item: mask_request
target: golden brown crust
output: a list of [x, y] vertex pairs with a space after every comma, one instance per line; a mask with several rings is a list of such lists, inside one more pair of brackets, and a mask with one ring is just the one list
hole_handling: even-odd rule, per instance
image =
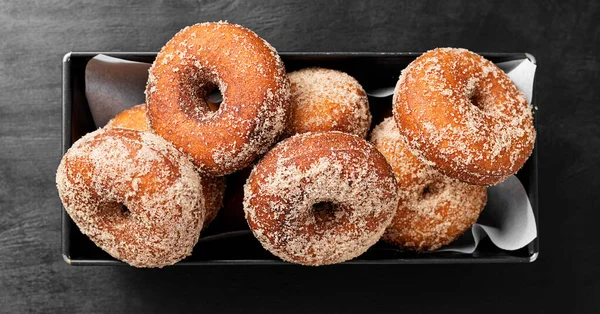
[[68, 213], [82, 232], [101, 248], [114, 257], [137, 267], [161, 267], [173, 264], [189, 255], [197, 241], [205, 218], [205, 207], [200, 178], [189, 158], [163, 139], [150, 133], [118, 128], [103, 128], [86, 135], [73, 144], [63, 157], [57, 171], [56, 180], [59, 195]]
[[524, 96], [503, 71], [491, 62], [476, 54], [464, 49], [439, 48], [425, 53], [414, 61], [403, 71], [395, 90], [393, 102], [394, 117], [409, 147], [419, 158], [447, 176], [474, 184], [487, 185], [499, 183], [519, 170], [531, 154], [535, 140], [532, 112]]
[[203, 228], [206, 228], [215, 218], [223, 206], [223, 200], [226, 188], [225, 177], [214, 177], [201, 174], [201, 182], [203, 193], [205, 197], [206, 216]]
[[394, 171], [398, 183], [400, 199], [396, 214], [382, 238], [386, 241], [414, 251], [431, 251], [452, 242], [475, 223], [484, 207], [487, 199], [487, 187], [465, 183], [444, 176], [429, 166], [423, 163], [410, 152], [400, 135], [394, 119], [390, 117], [386, 119], [374, 129], [371, 135], [371, 141], [386, 158]]
[[397, 186], [391, 169], [382, 155], [370, 144], [357, 136], [339, 132], [325, 132], [299, 134], [279, 143], [255, 166], [244, 188], [244, 209], [249, 226], [257, 238], [267, 250], [285, 260], [306, 265], [321, 265], [342, 262], [360, 255], [377, 242], [391, 220], [397, 206]]
[[146, 112], [146, 104], [140, 104], [123, 111], [110, 120], [105, 127], [114, 127], [127, 129], [136, 130], [143, 132], [151, 132], [147, 121]]
[[[155, 133], [161, 136], [192, 157], [195, 163], [202, 171], [215, 176], [225, 175], [248, 165], [275, 142], [284, 129], [289, 115], [289, 85], [283, 63], [274, 48], [251, 31], [238, 25], [219, 22], [198, 24], [185, 28], [175, 35], [160, 51], [149, 72], [149, 78], [146, 90], [146, 99], [150, 124]], [[217, 112], [210, 111], [206, 102], [207, 94], [218, 87], [224, 98]]]
[[365, 138], [370, 127], [372, 117], [369, 111], [368, 98], [364, 90], [357, 80], [343, 72], [331, 69], [317, 68], [306, 68], [288, 74], [291, 88], [291, 117], [285, 133], [289, 136], [300, 133], [314, 132], [337, 131], [349, 133]]
[[[200, 174], [203, 193], [205, 197], [206, 216], [204, 226], [205, 227], [215, 218], [222, 206], [226, 186], [224, 177], [216, 177]], [[146, 113], [146, 104], [141, 104], [125, 110], [110, 120], [106, 127], [122, 128], [146, 132], [152, 132], [148, 124]]]

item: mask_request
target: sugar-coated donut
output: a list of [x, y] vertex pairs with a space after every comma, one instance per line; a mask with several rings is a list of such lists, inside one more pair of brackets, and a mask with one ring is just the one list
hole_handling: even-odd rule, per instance
[[453, 241], [474, 224], [477, 220], [486, 203], [487, 197], [487, 186], [473, 185], [449, 178], [441, 174], [415, 157], [406, 146], [392, 117], [386, 119], [372, 131], [370, 140], [386, 158], [393, 169], [398, 183], [400, 199], [396, 214], [383, 236], [382, 239], [406, 249], [417, 251], [432, 251]]
[[299, 134], [279, 143], [260, 160], [253, 170], [244, 188], [244, 209], [247, 221], [255, 236], [267, 250], [286, 261], [312, 266], [338, 263], [357, 257], [378, 241], [394, 215], [398, 202], [397, 184], [392, 171], [385, 159], [371, 144], [354, 135], [334, 131], [330, 132]]
[[[226, 186], [224, 177], [217, 177], [201, 174], [201, 183], [204, 197], [205, 197], [206, 216], [204, 226], [207, 226], [215, 218], [222, 206]], [[145, 132], [152, 132], [148, 124], [146, 115], [147, 111], [145, 103], [125, 110], [110, 120], [106, 126], [108, 128], [113, 127], [129, 129]]]
[[161, 267], [173, 264], [190, 255], [199, 237], [205, 217], [205, 207], [200, 177], [190, 159], [165, 140], [151, 133], [117, 128], [103, 128], [86, 135], [73, 144], [63, 157], [57, 171], [56, 180], [59, 195], [66, 210], [80, 230], [98, 246], [114, 257], [136, 267]]
[[[289, 114], [289, 84], [283, 63], [274, 48], [250, 30], [238, 25], [220, 22], [198, 24], [182, 29], [161, 49], [149, 71], [146, 98], [150, 125], [155, 133], [161, 136], [192, 157], [195, 163], [202, 171], [215, 176], [229, 174], [248, 165], [259, 155], [265, 152], [278, 138], [285, 128]], [[217, 87], [221, 92], [224, 99], [218, 110], [213, 113], [207, 105], [207, 95]]]
[[475, 184], [487, 185], [499, 183], [520, 169], [532, 152], [536, 135], [533, 123], [532, 111], [525, 97], [504, 72], [491, 62], [476, 54], [465, 49], [440, 48], [424, 53], [403, 70], [395, 89], [393, 101], [393, 113], [401, 133], [409, 147], [419, 158], [447, 176]]
[[341, 71], [321, 68], [305, 68], [288, 74], [291, 88], [291, 116], [285, 134], [289, 136], [299, 133], [333, 131], [339, 131], [354, 134], [362, 138], [366, 138], [372, 119], [369, 109], [368, 97], [359, 82], [351, 76]]

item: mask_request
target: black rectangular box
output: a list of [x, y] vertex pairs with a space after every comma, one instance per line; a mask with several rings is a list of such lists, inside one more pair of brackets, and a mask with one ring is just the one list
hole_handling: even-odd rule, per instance
[[[394, 86], [399, 78], [400, 71], [422, 53], [307, 53], [280, 53], [288, 72], [302, 68], [316, 66], [341, 70], [356, 78], [366, 90], [376, 87]], [[344, 264], [428, 264], [451, 263], [522, 263], [533, 262], [539, 254], [539, 236], [525, 247], [515, 251], [504, 251], [494, 246], [487, 238], [482, 241], [475, 252], [471, 254], [448, 252], [417, 253], [403, 252], [384, 243], [378, 243], [361, 256]], [[279, 265], [290, 264], [281, 261], [262, 248], [249, 230], [236, 230], [225, 233], [203, 234], [192, 255], [175, 265]], [[96, 129], [85, 96], [85, 69], [87, 62], [100, 52], [73, 52], [65, 55], [63, 61], [62, 142], [62, 152], [65, 153], [72, 144], [83, 135]], [[95, 244], [79, 231], [64, 209], [61, 208], [62, 222], [62, 254], [65, 261], [72, 265], [125, 265], [98, 248]], [[525, 187], [532, 206], [537, 226], [539, 231], [538, 200], [537, 148], [534, 152], [517, 176]], [[391, 103], [390, 99], [370, 98], [369, 102], [373, 116], [373, 125], [377, 124], [390, 109]], [[534, 57], [525, 53], [480, 53], [486, 58], [496, 63], [506, 61], [528, 59], [535, 63]], [[135, 53], [131, 52], [107, 53], [103, 54], [124, 59], [152, 63], [157, 53]], [[535, 105], [534, 97], [531, 105]], [[537, 115], [535, 123], [537, 128]]]

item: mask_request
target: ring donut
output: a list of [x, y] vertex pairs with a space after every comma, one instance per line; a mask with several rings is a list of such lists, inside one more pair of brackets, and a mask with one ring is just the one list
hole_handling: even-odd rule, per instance
[[455, 180], [447, 177], [421, 162], [411, 153], [402, 139], [394, 120], [390, 117], [373, 129], [370, 140], [385, 157], [393, 170], [398, 184], [400, 199], [395, 216], [381, 239], [408, 250], [419, 251], [432, 251], [452, 242], [472, 226], [477, 220], [486, 203], [487, 197], [487, 186], [473, 185]]
[[378, 241], [393, 217], [398, 203], [397, 185], [392, 171], [385, 159], [371, 144], [354, 135], [333, 131], [329, 132], [299, 134], [279, 143], [263, 157], [253, 170], [244, 188], [244, 210], [248, 224], [256, 237], [267, 250], [286, 261], [307, 265], [322, 265], [342, 262], [357, 257]]
[[189, 158], [163, 139], [154, 134], [119, 128], [104, 128], [90, 133], [75, 142], [63, 157], [57, 171], [56, 180], [60, 198], [66, 210], [83, 234], [87, 235], [95, 244], [114, 257], [136, 267], [161, 267], [173, 264], [190, 255], [199, 237], [205, 217], [205, 207], [200, 178]]
[[[274, 48], [250, 30], [238, 25], [220, 22], [198, 24], [182, 29], [159, 52], [150, 70], [146, 93], [146, 100], [148, 108], [148, 119], [154, 132], [172, 143], [184, 152], [191, 156], [200, 170], [214, 176], [229, 174], [248, 165], [259, 155], [265, 152], [278, 138], [285, 128], [289, 113], [289, 84], [282, 61]], [[207, 95], [218, 87], [224, 98], [217, 111], [211, 111], [207, 103]]]
[[404, 69], [396, 86], [393, 101], [393, 113], [402, 135], [411, 150], [422, 160], [447, 176], [474, 184], [487, 185], [499, 183], [520, 169], [532, 152], [536, 135], [533, 123], [532, 111], [525, 97], [504, 72], [491, 62], [476, 54], [465, 49], [445, 48], [438, 48], [423, 54]]

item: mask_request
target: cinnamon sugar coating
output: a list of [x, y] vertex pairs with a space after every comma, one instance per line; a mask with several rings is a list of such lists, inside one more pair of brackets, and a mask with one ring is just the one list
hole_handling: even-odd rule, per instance
[[[148, 119], [154, 132], [171, 142], [182, 151], [190, 155], [201, 171], [216, 176], [229, 174], [248, 165], [259, 155], [265, 152], [278, 138], [284, 130], [289, 114], [289, 84], [282, 61], [274, 48], [251, 31], [239, 25], [218, 22], [197, 24], [185, 28], [176, 34], [161, 50], [149, 71], [149, 77], [146, 89], [146, 101], [148, 105]], [[217, 87], [221, 92], [224, 100], [217, 111], [211, 111], [207, 102], [207, 95]]]
[[372, 118], [369, 109], [368, 98], [363, 88], [355, 78], [341, 71], [321, 68], [305, 68], [288, 74], [291, 88], [291, 118], [285, 133], [289, 136], [299, 133], [314, 132], [339, 131], [353, 134], [366, 139]]
[[[223, 199], [226, 186], [224, 177], [215, 177], [208, 175], [200, 174], [203, 193], [205, 198], [206, 216], [204, 226], [205, 227], [214, 219], [223, 205]], [[145, 103], [125, 110], [110, 120], [106, 126], [108, 128], [112, 127], [130, 129], [145, 132], [152, 132], [148, 124], [147, 117], [147, 111]]]
[[392, 171], [385, 159], [371, 144], [354, 135], [334, 131], [330, 132], [299, 134], [279, 143], [255, 166], [244, 188], [244, 209], [247, 221], [255, 236], [267, 250], [284, 260], [305, 265], [322, 265], [343, 262], [359, 256], [378, 241], [393, 217], [398, 204], [397, 184]]
[[385, 157], [392, 168], [397, 180], [400, 199], [394, 218], [381, 239], [406, 249], [417, 251], [432, 251], [450, 243], [471, 227], [477, 220], [486, 203], [487, 197], [487, 186], [473, 185], [446, 177], [431, 167], [423, 163], [410, 152], [403, 140], [394, 120], [391, 116], [373, 129], [370, 140]]
[[447, 176], [474, 184], [487, 185], [499, 183], [518, 171], [526, 161], [532, 152], [536, 135], [533, 123], [532, 111], [524, 96], [504, 72], [491, 62], [476, 54], [465, 49], [445, 48], [437, 48], [423, 54], [404, 69], [396, 86], [393, 101], [393, 113], [401, 133], [412, 152], [422, 160]]
[[59, 195], [66, 210], [80, 230], [98, 246], [114, 257], [136, 267], [161, 267], [173, 264], [190, 255], [199, 237], [205, 217], [205, 207], [200, 177], [190, 159], [163, 139], [154, 134], [119, 128], [105, 128], [89, 133], [74, 143], [63, 157], [57, 171], [56, 180]]

